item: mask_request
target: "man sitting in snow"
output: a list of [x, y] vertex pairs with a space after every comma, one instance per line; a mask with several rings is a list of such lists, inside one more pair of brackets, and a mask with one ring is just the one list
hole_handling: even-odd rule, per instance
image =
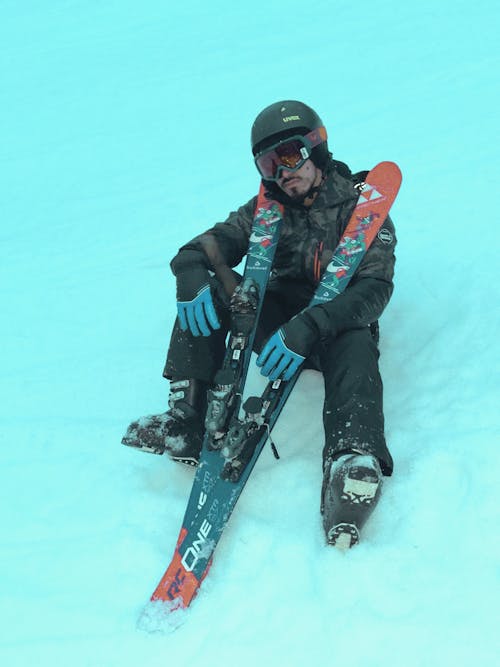
[[[382, 476], [392, 474], [393, 463], [384, 438], [383, 389], [378, 365], [377, 322], [392, 294], [393, 286], [395, 234], [392, 222], [388, 216], [345, 291], [332, 301], [308, 308], [318, 282], [341, 237], [359, 196], [357, 189], [367, 172], [353, 175], [346, 164], [333, 159], [328, 148], [326, 131], [317, 113], [299, 101], [283, 101], [270, 105], [257, 116], [251, 131], [252, 153], [268, 194], [284, 205], [284, 222], [265, 296], [254, 347], [259, 354], [257, 362], [262, 374], [272, 379], [286, 376], [287, 370], [302, 362], [323, 372], [325, 388], [323, 417], [325, 436], [321, 509], [327, 542], [343, 548], [357, 543], [360, 530], [380, 496]], [[229, 217], [183, 246], [170, 264], [177, 280], [178, 318], [174, 326], [164, 372], [171, 383], [168, 411], [132, 423], [122, 442], [160, 455], [166, 452], [172, 459], [196, 465], [201, 452], [208, 391], [222, 362], [229, 323], [228, 305], [239, 278], [230, 268], [239, 265], [247, 250], [256, 203], [255, 197]]]

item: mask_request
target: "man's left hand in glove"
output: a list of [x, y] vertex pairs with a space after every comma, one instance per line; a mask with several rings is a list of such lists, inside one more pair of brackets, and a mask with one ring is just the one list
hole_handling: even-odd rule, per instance
[[313, 347], [320, 339], [320, 333], [319, 328], [315, 320], [307, 311], [303, 311], [279, 328], [267, 341], [257, 359], [257, 364], [261, 369], [261, 374], [273, 381], [279, 379], [290, 380], [305, 359], [311, 352]]

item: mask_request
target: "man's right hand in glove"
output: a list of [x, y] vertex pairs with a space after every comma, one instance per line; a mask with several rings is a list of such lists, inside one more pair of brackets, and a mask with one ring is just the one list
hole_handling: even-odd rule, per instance
[[177, 308], [180, 327], [183, 331], [189, 330], [193, 336], [209, 336], [213, 330], [219, 329], [220, 325], [212, 298], [209, 282], [209, 273], [204, 267], [191, 265], [188, 270], [176, 274], [177, 286]]

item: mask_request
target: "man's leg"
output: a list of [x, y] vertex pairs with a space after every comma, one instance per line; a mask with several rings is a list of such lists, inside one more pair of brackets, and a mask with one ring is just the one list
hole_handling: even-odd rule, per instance
[[321, 351], [321, 368], [324, 375], [325, 391], [325, 400], [323, 414], [325, 433], [324, 461], [334, 458], [347, 451], [358, 449], [371, 454], [378, 459], [384, 475], [391, 475], [393, 467], [392, 458], [387, 448], [384, 433], [383, 396], [383, 386], [378, 366], [379, 352], [368, 328], [349, 330], [337, 337]]
[[174, 324], [163, 374], [170, 382], [170, 390], [168, 402], [169, 409], [162, 414], [145, 416], [131, 424], [122, 440], [123, 444], [137, 448], [143, 451], [159, 454], [167, 452], [173, 460], [192, 465], [197, 465], [203, 441], [204, 423], [207, 406], [207, 387], [212, 384], [214, 375], [222, 363], [225, 351], [225, 340], [229, 325], [228, 302], [219, 283], [214, 279], [211, 286], [214, 299], [222, 328], [212, 332], [210, 336], [195, 337], [188, 331], [181, 331], [177, 318]]
[[379, 353], [369, 328], [346, 331], [321, 350], [321, 363], [325, 385], [325, 401], [323, 415], [325, 434], [325, 446], [323, 452], [323, 464], [324, 476], [321, 503], [325, 533], [329, 543], [345, 548], [354, 545], [359, 539], [359, 531], [373, 510], [380, 496], [382, 473], [389, 476], [392, 472], [393, 462], [384, 440], [383, 387], [378, 366]]

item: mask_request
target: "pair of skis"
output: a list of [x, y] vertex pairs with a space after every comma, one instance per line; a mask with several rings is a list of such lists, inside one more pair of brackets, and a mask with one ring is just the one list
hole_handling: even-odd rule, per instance
[[[253, 468], [297, 380], [300, 370], [288, 381], [278, 380], [269, 383], [260, 397], [249, 397], [244, 404], [241, 418], [241, 402], [257, 324], [283, 218], [283, 208], [275, 202], [267, 200], [260, 190], [243, 279], [231, 302], [232, 326], [223, 367], [216, 376], [214, 388], [210, 392], [203, 449], [172, 560], [151, 597], [151, 601], [164, 601], [164, 613], [186, 608], [191, 603], [208, 571], [217, 544]], [[359, 197], [347, 226], [310, 303], [310, 307], [331, 300], [344, 291], [384, 221], [400, 187], [402, 173], [393, 162], [382, 162], [369, 172], [360, 189]]]

